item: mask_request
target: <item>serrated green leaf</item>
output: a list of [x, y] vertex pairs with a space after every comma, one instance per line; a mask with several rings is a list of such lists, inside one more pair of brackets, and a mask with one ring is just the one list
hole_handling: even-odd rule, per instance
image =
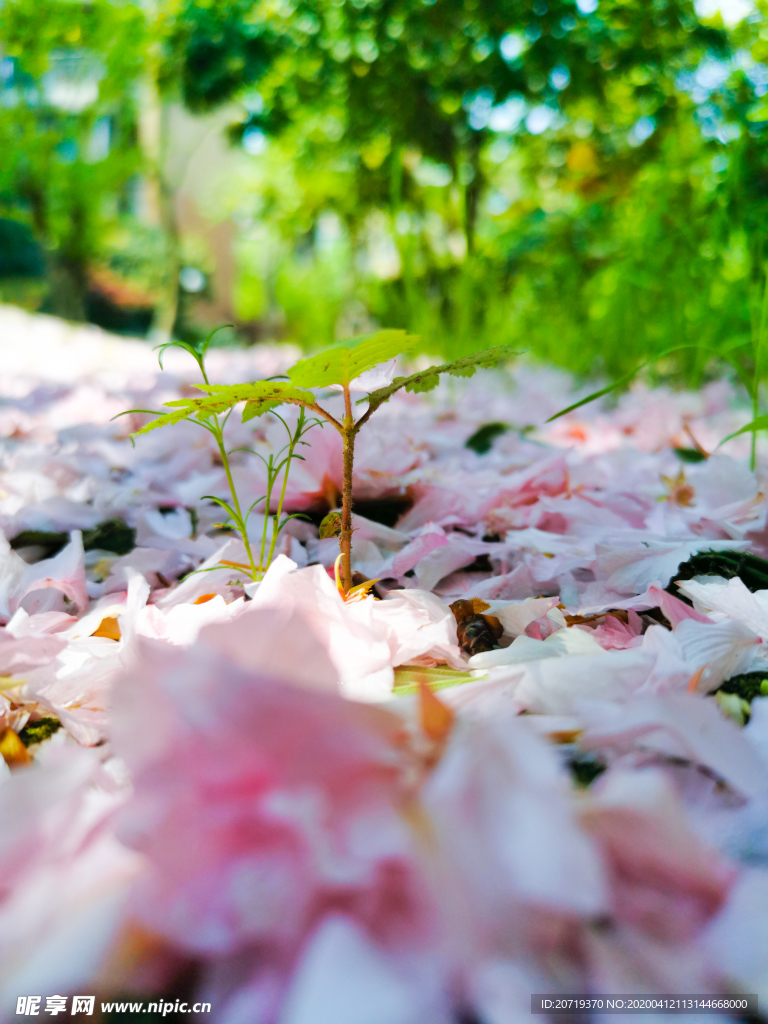
[[246, 422], [251, 419], [262, 415], [278, 407], [283, 403], [279, 400], [249, 400], [245, 405], [242, 415], [242, 422]]
[[371, 406], [377, 407], [402, 388], [410, 392], [427, 392], [436, 387], [442, 374], [466, 377], [471, 377], [477, 369], [495, 367], [516, 353], [508, 346], [496, 346], [472, 354], [449, 363], [433, 366], [407, 377], [397, 377], [389, 386], [377, 390], [361, 401], [369, 401]]
[[435, 389], [439, 383], [439, 374], [430, 374], [419, 380], [412, 381], [411, 383], [407, 383], [407, 378], [395, 378], [393, 384], [399, 384], [408, 391], [414, 393], [425, 393]]
[[454, 670], [445, 665], [432, 667], [423, 667], [407, 665], [395, 668], [394, 692], [398, 697], [418, 692], [420, 682], [424, 682], [435, 690], [476, 681], [488, 673], [480, 672], [473, 674], [467, 671]]
[[208, 393], [211, 400], [225, 403], [226, 408], [246, 401], [246, 406], [243, 413], [243, 422], [259, 416], [275, 408], [285, 402], [301, 403], [299, 402], [313, 403], [316, 397], [310, 392], [299, 388], [287, 382], [264, 381], [232, 385], [195, 385]]
[[137, 436], [158, 428], [175, 424], [192, 417], [202, 420], [217, 413], [225, 412], [228, 408], [237, 403], [217, 396], [209, 396], [204, 398], [197, 399], [187, 398], [164, 403], [165, 407], [174, 410], [168, 413], [160, 415], [155, 419], [146, 424], [131, 436]]
[[307, 388], [316, 388], [334, 385], [348, 385], [357, 377], [383, 363], [413, 349], [420, 339], [402, 330], [386, 330], [342, 341], [315, 355], [300, 361], [286, 372], [294, 385]]

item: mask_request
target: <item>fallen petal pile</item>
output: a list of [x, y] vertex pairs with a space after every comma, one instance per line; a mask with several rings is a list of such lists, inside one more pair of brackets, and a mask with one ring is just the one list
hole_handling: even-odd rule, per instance
[[[768, 561], [766, 464], [751, 472], [745, 438], [717, 445], [747, 418], [730, 384], [713, 382], [696, 395], [637, 387], [612, 406], [589, 406], [547, 425], [547, 418], [574, 400], [574, 383], [559, 372], [527, 364], [445, 383], [428, 395], [401, 394], [372, 418], [355, 451], [353, 569], [372, 584], [345, 601], [333, 578], [339, 542], [317, 526], [338, 505], [342, 466], [339, 436], [315, 426], [287, 482], [286, 509], [307, 515], [285, 527], [264, 580], [252, 584], [237, 573], [246, 553], [207, 495], [227, 497], [227, 477], [209, 435], [187, 422], [129, 441], [142, 415], [112, 419], [126, 408], [156, 409], [198, 383], [192, 359], [171, 350], [161, 372], [149, 346], [5, 308], [0, 322], [0, 1022], [16, 1018], [17, 997], [26, 992], [208, 1002], [216, 1024], [505, 1024], [529, 1017], [532, 992], [768, 994]], [[211, 351], [210, 372], [223, 384], [274, 376], [296, 359], [293, 351], [260, 348]], [[268, 454], [283, 445], [283, 427], [269, 414], [227, 427], [232, 445]], [[254, 453], [234, 454], [236, 484], [249, 503], [264, 492], [265, 469]], [[254, 512], [249, 529], [260, 539], [265, 520]]]

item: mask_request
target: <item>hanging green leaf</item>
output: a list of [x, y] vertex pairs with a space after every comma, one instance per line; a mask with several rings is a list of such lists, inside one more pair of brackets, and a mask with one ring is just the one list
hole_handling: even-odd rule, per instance
[[493, 368], [517, 353], [508, 346], [498, 346], [477, 352], [449, 363], [433, 366], [406, 377], [398, 377], [388, 386], [377, 390], [361, 401], [369, 401], [371, 407], [376, 408], [398, 391], [404, 388], [410, 392], [424, 392], [432, 390], [439, 382], [440, 375], [446, 373], [453, 376], [470, 377], [480, 368]]
[[[133, 437], [144, 434], [161, 427], [177, 423], [187, 418], [190, 414], [190, 410], [177, 410], [171, 413], [160, 414], [153, 420], [143, 426], [131, 435]], [[140, 410], [126, 410], [131, 413], [148, 412], [150, 410]]]
[[419, 340], [417, 336], [410, 335], [403, 330], [384, 330], [374, 333], [342, 341], [315, 355], [300, 361], [287, 371], [291, 382], [299, 387], [318, 388], [333, 385], [348, 385], [357, 377], [383, 363], [412, 350]]

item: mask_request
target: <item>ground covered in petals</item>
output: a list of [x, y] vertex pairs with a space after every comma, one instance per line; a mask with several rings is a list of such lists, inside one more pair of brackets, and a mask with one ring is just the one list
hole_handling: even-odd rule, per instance
[[[565, 374], [527, 364], [447, 382], [427, 395], [400, 394], [370, 419], [355, 450], [353, 570], [374, 589], [345, 601], [333, 576], [339, 541], [319, 538], [318, 523], [340, 500], [342, 460], [339, 435], [315, 426], [288, 479], [285, 508], [306, 515], [287, 524], [261, 583], [237, 575], [246, 550], [207, 495], [227, 497], [227, 477], [210, 436], [188, 421], [129, 440], [148, 416], [112, 417], [195, 393], [196, 364], [182, 351], [168, 351], [162, 372], [149, 346], [4, 308], [0, 324], [0, 1021], [15, 1019], [16, 997], [26, 992], [207, 1000], [217, 1024], [505, 1024], [529, 1018], [533, 992], [768, 993], [768, 582], [765, 465], [750, 471], [747, 439], [719, 443], [748, 419], [729, 383], [716, 381], [695, 394], [637, 387], [609, 406], [594, 404], [547, 424], [579, 392]], [[261, 347], [210, 352], [210, 378], [224, 384], [275, 376], [296, 360], [295, 351]], [[284, 427], [271, 414], [242, 423], [236, 413], [227, 427], [231, 445], [269, 454], [284, 444]], [[249, 503], [266, 489], [263, 463], [251, 452], [233, 455], [235, 483]], [[250, 522], [256, 544], [265, 524], [258, 511]]]

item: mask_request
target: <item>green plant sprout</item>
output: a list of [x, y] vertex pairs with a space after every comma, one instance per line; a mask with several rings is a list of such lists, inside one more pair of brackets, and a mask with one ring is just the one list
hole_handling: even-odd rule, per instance
[[[496, 366], [514, 354], [508, 346], [489, 348], [445, 364], [432, 366], [408, 376], [397, 377], [389, 384], [372, 391], [354, 404], [367, 403], [367, 407], [356, 420], [353, 410], [352, 390], [367, 390], [356, 379], [396, 357], [413, 351], [419, 339], [401, 330], [385, 330], [339, 342], [318, 354], [301, 360], [287, 371], [288, 382], [269, 380], [233, 385], [211, 385], [204, 373], [204, 383], [195, 386], [207, 393], [203, 399], [185, 398], [164, 404], [172, 410], [155, 418], [135, 433], [140, 434], [187, 419], [199, 422], [213, 433], [224, 460], [225, 454], [220, 432], [235, 405], [245, 403], [242, 415], [243, 422], [272, 411], [281, 404], [295, 404], [331, 424], [341, 435], [343, 454], [342, 508], [339, 531], [340, 559], [340, 589], [346, 597], [352, 589], [352, 569], [351, 562], [354, 447], [357, 435], [376, 410], [398, 391], [427, 392], [436, 387], [442, 374], [471, 377], [478, 368]], [[339, 388], [343, 393], [344, 413], [339, 419], [321, 406], [312, 389]], [[235, 497], [234, 486], [228, 471], [234, 509], [223, 502], [236, 524], [241, 524], [243, 519]], [[289, 445], [289, 458], [296, 457]], [[202, 369], [201, 360], [193, 350], [194, 355]]]
[[[231, 475], [227, 470], [234, 508], [225, 501], [213, 495], [202, 496], [220, 505], [226, 510], [242, 537], [247, 550], [253, 579], [260, 580], [273, 559], [279, 534], [292, 518], [309, 518], [301, 513], [296, 513], [282, 517], [290, 465], [294, 459], [305, 461], [304, 456], [295, 453], [297, 446], [309, 444], [302, 438], [315, 425], [323, 425], [321, 420], [307, 418], [305, 409], [301, 408], [296, 425], [293, 430], [283, 417], [273, 410], [272, 414], [281, 422], [286, 431], [288, 442], [275, 454], [271, 453], [267, 459], [254, 449], [244, 446], [232, 449], [228, 454], [238, 451], [246, 451], [257, 456], [265, 466], [267, 473], [267, 492], [255, 500], [249, 508], [243, 520]], [[247, 523], [252, 512], [261, 501], [264, 501], [264, 515], [259, 560], [254, 572], [253, 560], [247, 532]], [[282, 471], [283, 479], [276, 511], [271, 517], [272, 525], [270, 546], [267, 553], [267, 545], [273, 492]], [[227, 524], [214, 524], [222, 527]]]
[[[242, 539], [248, 559], [248, 564], [224, 560], [214, 568], [229, 567], [247, 572], [254, 581], [261, 580], [273, 558], [279, 534], [292, 518], [308, 518], [300, 513], [282, 517], [290, 466], [294, 459], [305, 460], [296, 450], [299, 445], [308, 445], [303, 436], [315, 425], [323, 425], [319, 419], [308, 419], [304, 408], [300, 409], [297, 422], [293, 429], [279, 413], [272, 412], [286, 430], [288, 441], [276, 454], [271, 453], [267, 459], [252, 448], [241, 446], [227, 451], [224, 441], [224, 429], [234, 406], [225, 409], [218, 409], [191, 417], [175, 416], [172, 421], [188, 418], [205, 429], [214, 437], [226, 475], [231, 498], [229, 502], [215, 495], [203, 495], [201, 500], [209, 500], [220, 506], [226, 512]], [[254, 500], [244, 514], [233, 478], [229, 456], [237, 451], [247, 451], [261, 459], [267, 471], [267, 492]], [[220, 327], [210, 333], [198, 348], [184, 341], [170, 341], [159, 346], [158, 358], [161, 368], [164, 352], [171, 347], [182, 348], [191, 354], [197, 363], [206, 386], [211, 387], [205, 365], [205, 358], [214, 335], [224, 327]], [[251, 513], [264, 501], [264, 518], [258, 564], [255, 560], [247, 529]], [[272, 516], [271, 541], [267, 552], [267, 545], [273, 494], [281, 472], [283, 479], [276, 510]], [[149, 413], [165, 418], [154, 410], [132, 409], [118, 415], [133, 413]], [[160, 423], [153, 422], [132, 436], [132, 443], [135, 436]], [[229, 523], [217, 523], [216, 526], [227, 528]]]

